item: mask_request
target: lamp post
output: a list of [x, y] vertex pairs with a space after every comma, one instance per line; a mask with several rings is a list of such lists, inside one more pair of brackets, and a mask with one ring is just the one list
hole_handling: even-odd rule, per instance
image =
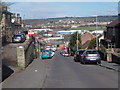
[[98, 18], [96, 14], [96, 48], [98, 51], [98, 38], [97, 34], [98, 24]]
[[77, 52], [78, 50], [78, 30], [77, 32]]

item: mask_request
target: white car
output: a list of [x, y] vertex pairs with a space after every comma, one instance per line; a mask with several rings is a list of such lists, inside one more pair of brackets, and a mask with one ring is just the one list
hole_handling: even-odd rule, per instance
[[52, 57], [56, 54], [55, 53], [54, 51], [51, 51], [51, 55]]
[[63, 56], [68, 57], [69, 55], [69, 53], [63, 53]]
[[54, 50], [52, 51], [54, 51], [58, 50], [54, 47], [50, 49]]

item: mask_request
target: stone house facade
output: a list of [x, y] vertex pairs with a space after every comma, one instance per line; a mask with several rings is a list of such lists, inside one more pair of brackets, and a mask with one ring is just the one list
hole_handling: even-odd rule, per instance
[[23, 28], [22, 27], [22, 23], [21, 19], [20, 14], [16, 14], [18, 15], [16, 17], [15, 14], [12, 13], [7, 10], [7, 8], [3, 10], [2, 11], [2, 16], [1, 14], [2, 18], [1, 16], [0, 27], [2, 28], [1, 31], [2, 35], [1, 36], [2, 40], [2, 44], [4, 45], [11, 42], [12, 40], [13, 33], [14, 34], [21, 32]]
[[120, 48], [120, 14], [118, 14], [118, 19], [117, 19], [109, 24], [108, 26], [107, 24], [107, 29], [105, 33], [105, 40], [112, 45], [114, 44], [114, 48]]

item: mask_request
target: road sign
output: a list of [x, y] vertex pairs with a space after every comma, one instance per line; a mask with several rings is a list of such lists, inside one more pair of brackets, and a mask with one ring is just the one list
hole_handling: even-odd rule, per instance
[[33, 30], [28, 30], [28, 35], [34, 35], [35, 33], [35, 31]]

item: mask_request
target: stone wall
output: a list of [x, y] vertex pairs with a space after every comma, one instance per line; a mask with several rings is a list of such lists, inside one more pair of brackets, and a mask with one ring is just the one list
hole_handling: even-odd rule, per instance
[[17, 51], [16, 50], [17, 46], [15, 45], [9, 44], [3, 47], [3, 64], [5, 64], [9, 66], [10, 65], [16, 66], [17, 64], [17, 52], [16, 54]]
[[33, 59], [33, 55], [34, 49], [35, 47], [33, 43], [31, 42], [25, 50], [25, 68], [28, 64], [29, 66], [29, 63], [31, 63]]
[[4, 50], [3, 55], [3, 63], [9, 66], [19, 66], [20, 68], [24, 68], [28, 65], [30, 64], [28, 63], [31, 63], [33, 59], [33, 52], [35, 47], [33, 43], [32, 44], [33, 40], [34, 39], [29, 39], [27, 40], [23, 43], [18, 43], [20, 44], [16, 43], [12, 43], [5, 46], [4, 45], [4, 49], [2, 50]]

